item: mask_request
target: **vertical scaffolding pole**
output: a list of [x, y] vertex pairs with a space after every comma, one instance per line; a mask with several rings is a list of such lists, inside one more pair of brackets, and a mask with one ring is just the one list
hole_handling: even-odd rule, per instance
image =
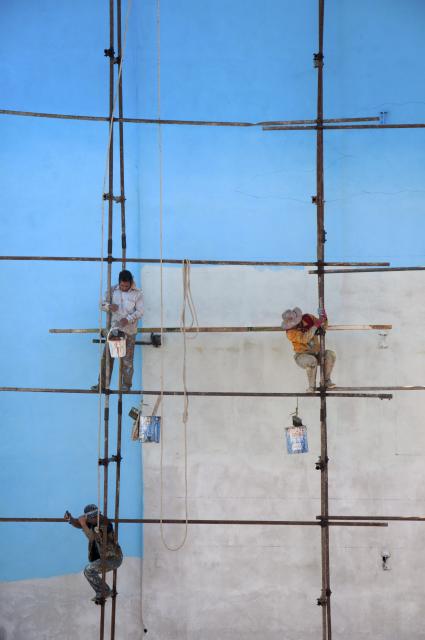
[[[115, 529], [114, 533], [115, 541], [118, 544], [119, 525], [118, 521], [119, 517], [120, 495], [121, 457], [122, 424], [122, 395], [121, 391], [122, 381], [122, 361], [120, 358], [119, 375], [119, 386], [118, 409], [117, 432], [116, 468], [115, 504]], [[111, 619], [111, 631], [110, 636], [111, 640], [115, 640], [116, 603], [117, 587], [117, 570], [114, 568], [113, 575], [113, 583], [112, 588], [113, 592], [112, 596]]]
[[[126, 266], [126, 232], [124, 162], [124, 126], [122, 120], [119, 121], [119, 151], [120, 185], [121, 229], [122, 265], [123, 270]], [[115, 498], [115, 520], [119, 519], [120, 497], [121, 461], [122, 421], [122, 361], [120, 358], [119, 377], [119, 392], [117, 414], [117, 445], [115, 461], [116, 465]], [[119, 119], [123, 119], [123, 97], [122, 64], [123, 51], [122, 46], [122, 4], [121, 0], [117, 0], [116, 4], [117, 20], [117, 60], [119, 64], [118, 89]], [[117, 585], [117, 571], [116, 568], [113, 573], [110, 639], [115, 640], [116, 607]], [[118, 543], [119, 531], [119, 526], [117, 521], [114, 534], [115, 542]]]
[[[107, 287], [108, 295], [111, 296], [112, 266], [112, 257], [113, 243], [112, 239], [113, 229], [113, 174], [114, 162], [113, 147], [114, 143], [113, 128], [114, 92], [114, 4], [113, 0], [109, 0], [109, 114], [110, 130], [108, 130], [109, 141], [108, 148], [108, 235], [107, 252], [108, 256], [107, 275]], [[108, 511], [108, 469], [109, 447], [109, 401], [110, 397], [108, 392], [110, 383], [110, 355], [107, 343], [105, 343], [105, 386], [104, 411], [104, 439], [103, 492], [103, 514], [106, 520]], [[102, 526], [103, 533], [101, 554], [102, 566], [102, 593], [105, 589], [106, 566], [107, 524]], [[101, 603], [100, 620], [100, 640], [104, 640], [105, 620], [105, 601]], [[109, 331], [111, 324], [111, 312], [107, 312], [107, 330]], [[101, 374], [99, 381], [101, 385]]]
[[121, 66], [121, 72], [118, 81], [118, 88], [119, 124], [119, 149], [120, 171], [120, 196], [121, 218], [121, 235], [122, 257], [122, 269], [126, 268], [126, 228], [125, 205], [125, 181], [124, 170], [124, 125], [122, 120], [123, 116], [123, 103], [122, 62], [122, 21], [121, 0], [117, 0], [117, 54], [119, 63]]
[[[327, 412], [325, 378], [325, 351], [326, 345], [325, 336], [323, 333], [320, 337], [320, 433], [321, 441], [320, 465], [321, 477], [321, 549], [322, 571], [322, 589], [319, 603], [322, 607], [322, 640], [331, 640], [332, 635], [331, 628], [330, 573], [329, 566], [328, 479], [327, 424]], [[323, 141], [323, 41], [324, 23], [324, 0], [318, 0], [318, 34], [319, 48], [314, 57], [318, 73], [317, 94], [317, 109], [316, 160], [316, 196], [317, 218], [317, 251], [318, 273], [318, 295], [319, 309], [323, 310], [325, 307], [324, 244], [326, 240], [324, 224], [324, 164]]]

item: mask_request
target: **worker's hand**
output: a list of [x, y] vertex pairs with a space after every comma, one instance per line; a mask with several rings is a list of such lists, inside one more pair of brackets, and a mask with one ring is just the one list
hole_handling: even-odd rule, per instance
[[322, 309], [319, 309], [319, 318], [316, 322], [315, 320], [315, 326], [318, 327], [322, 327], [322, 325], [326, 323], [328, 319], [327, 316], [326, 310], [324, 308], [320, 308]]
[[64, 519], [65, 521], [70, 522], [71, 518], [72, 517], [70, 512], [67, 510], [66, 512], [65, 510]]
[[128, 325], [129, 323], [129, 321], [125, 318], [124, 318], [120, 320], [119, 325], [122, 327], [124, 327]]
[[117, 304], [110, 304], [109, 307], [110, 311], [114, 312], [118, 311], [119, 307]]

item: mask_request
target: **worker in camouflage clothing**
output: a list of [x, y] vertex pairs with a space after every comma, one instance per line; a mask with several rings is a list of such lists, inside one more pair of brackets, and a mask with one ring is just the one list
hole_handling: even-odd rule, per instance
[[106, 572], [120, 568], [123, 558], [121, 547], [115, 540], [113, 526], [111, 522], [99, 513], [97, 506], [93, 504], [89, 504], [84, 509], [84, 514], [77, 518], [73, 517], [70, 512], [66, 511], [63, 518], [74, 527], [82, 530], [89, 540], [88, 551], [88, 557], [89, 561], [84, 570], [84, 574], [86, 578], [95, 591], [95, 595], [91, 600], [97, 604], [103, 604], [106, 598], [112, 596], [112, 590], [105, 581], [104, 593], [102, 593], [102, 559], [101, 561], [103, 535], [106, 526], [106, 539], [104, 564]]

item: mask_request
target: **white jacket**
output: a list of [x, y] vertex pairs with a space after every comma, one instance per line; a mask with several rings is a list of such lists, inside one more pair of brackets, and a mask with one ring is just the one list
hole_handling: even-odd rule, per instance
[[118, 284], [112, 288], [111, 297], [108, 291], [102, 304], [102, 310], [106, 312], [110, 310], [109, 299], [114, 304], [118, 305], [118, 311], [112, 312], [111, 323], [111, 327], [119, 327], [119, 321], [124, 318], [128, 319], [128, 324], [119, 329], [128, 334], [133, 335], [137, 333], [137, 327], [138, 321], [142, 316], [144, 312], [143, 297], [143, 292], [133, 284], [129, 291], [125, 292], [121, 291]]

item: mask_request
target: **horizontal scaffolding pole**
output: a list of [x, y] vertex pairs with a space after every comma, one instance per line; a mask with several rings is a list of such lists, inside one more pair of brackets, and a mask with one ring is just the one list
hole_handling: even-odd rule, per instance
[[[189, 261], [191, 265], [250, 266], [317, 266], [318, 262], [288, 261], [256, 261], [218, 260], [166, 259], [162, 260], [158, 258], [126, 258], [126, 262], [133, 263], [158, 264], [184, 264]], [[122, 258], [109, 257], [104, 259], [97, 257], [36, 256], [0, 256], [0, 260], [5, 261], [48, 261], [81, 262], [122, 262]], [[322, 266], [373, 266], [382, 267], [389, 266], [390, 262], [324, 262]]]
[[[249, 122], [227, 121], [187, 120], [164, 119], [124, 118], [115, 117], [111, 119], [116, 123], [151, 124], [176, 125], [197, 126], [248, 127], [253, 127], [275, 125], [291, 125], [314, 124], [318, 120], [287, 120], [271, 121]], [[110, 122], [111, 118], [104, 116], [74, 115], [25, 111], [9, 110], [1, 109], [0, 115], [6, 115], [30, 117], [86, 121], [103, 122]], [[345, 118], [325, 119], [322, 121], [328, 123], [359, 122], [366, 122], [379, 121], [380, 117], [361, 117], [359, 118]]]
[[[381, 521], [392, 521], [421, 522], [425, 522], [425, 516], [329, 516], [330, 519], [338, 521], [352, 521], [350, 520], [359, 521], [370, 521], [374, 520]], [[315, 518], [320, 520], [320, 516]]]
[[[140, 519], [134, 518], [107, 518], [112, 522], [123, 524], [187, 524], [206, 525], [237, 525], [278, 526], [321, 526], [321, 523], [316, 520], [311, 521], [297, 520], [233, 520], [211, 519], [173, 519], [144, 518]], [[14, 518], [0, 517], [0, 522], [7, 523], [69, 523], [62, 518]], [[387, 527], [388, 523], [376, 522], [332, 522], [328, 521], [329, 526], [356, 526], [379, 527]]]
[[[425, 266], [414, 266], [412, 267], [395, 267], [373, 268], [367, 268], [345, 269], [328, 269], [322, 272], [326, 274], [341, 273], [351, 273], [374, 272], [384, 272], [421, 271], [425, 271]], [[320, 272], [317, 270], [309, 270], [308, 273], [311, 274], [316, 274]]]
[[402, 123], [398, 124], [383, 124], [359, 125], [355, 124], [339, 125], [327, 125], [319, 126], [317, 125], [311, 126], [271, 125], [272, 126], [263, 125], [262, 129], [265, 131], [280, 131], [284, 130], [288, 131], [301, 130], [310, 130], [314, 131], [321, 130], [341, 130], [376, 129], [421, 129], [425, 128], [425, 123]]
[[[227, 326], [223, 327], [207, 327], [187, 328], [183, 330], [181, 327], [162, 327], [147, 327], [139, 328], [138, 333], [172, 333], [206, 333], [232, 333], [255, 332], [284, 332], [281, 326], [235, 326], [231, 327]], [[354, 325], [329, 325], [326, 331], [342, 331], [383, 330], [387, 331], [392, 329], [392, 324], [358, 324]], [[99, 328], [89, 328], [87, 329], [49, 329], [49, 333], [58, 334], [99, 334]]]
[[[121, 394], [126, 395], [181, 396], [206, 397], [259, 397], [272, 398], [295, 397], [321, 397], [320, 392], [309, 393], [303, 392], [298, 393], [272, 392], [235, 392], [213, 391], [208, 392], [204, 391], [177, 391], [145, 390], [128, 390], [130, 391], [108, 389], [101, 392], [104, 394], [113, 395]], [[98, 391], [87, 389], [40, 388], [26, 387], [0, 387], [0, 392], [48, 393], [55, 393], [86, 394], [99, 395]], [[362, 397], [369, 398], [392, 399], [392, 394], [358, 393], [351, 393], [347, 392], [339, 393], [330, 392], [326, 391], [326, 397]]]
[[375, 391], [379, 390], [384, 391], [425, 391], [425, 386], [415, 385], [406, 385], [404, 386], [370, 386], [348, 387], [342, 387], [338, 386], [333, 389], [336, 390], [342, 390], [363, 391]]

